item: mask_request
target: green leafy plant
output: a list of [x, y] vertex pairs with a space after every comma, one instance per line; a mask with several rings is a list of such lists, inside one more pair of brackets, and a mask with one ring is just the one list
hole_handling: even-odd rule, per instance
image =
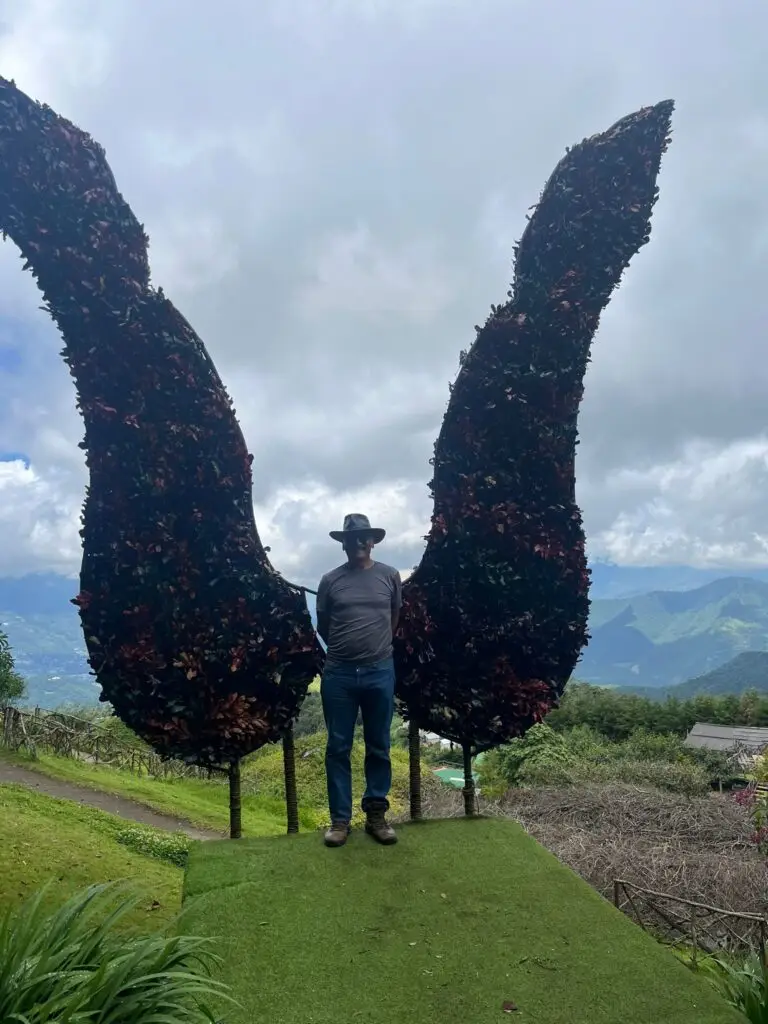
[[768, 969], [758, 954], [754, 953], [744, 960], [733, 962], [717, 957], [709, 957], [686, 962], [695, 970], [705, 975], [723, 995], [730, 1005], [741, 1012], [752, 1024], [768, 1024]]
[[116, 931], [116, 925], [138, 902], [120, 886], [110, 883], [87, 888], [51, 913], [44, 909], [45, 888], [36, 894], [15, 913], [8, 911], [0, 921], [0, 1020], [5, 1024], [84, 1024], [97, 1021], [112, 1024], [217, 1024], [209, 1001], [233, 1003], [226, 986], [210, 977], [212, 969], [220, 963], [208, 940], [189, 936], [127, 936]]

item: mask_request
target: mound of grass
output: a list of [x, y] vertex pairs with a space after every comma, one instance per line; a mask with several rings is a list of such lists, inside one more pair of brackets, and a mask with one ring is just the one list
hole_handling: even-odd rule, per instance
[[0, 845], [2, 865], [0, 872], [0, 911], [20, 906], [32, 892], [50, 882], [45, 901], [52, 906], [88, 885], [123, 879], [134, 880], [142, 901], [125, 919], [126, 926], [146, 931], [167, 925], [179, 911], [182, 876], [180, 869], [156, 857], [148, 857], [125, 844], [125, 821], [109, 814], [68, 801], [60, 800], [13, 785], [0, 785]]
[[216, 937], [224, 961], [222, 977], [245, 1007], [242, 1013], [226, 1011], [229, 1024], [335, 1024], [340, 1019], [381, 1024], [487, 1024], [508, 1019], [535, 1024], [735, 1024], [741, 1019], [703, 979], [699, 979], [510, 821], [477, 819], [428, 822], [402, 827], [400, 845], [383, 849], [357, 832], [342, 850], [325, 850], [315, 835], [196, 845], [191, 852], [185, 887], [185, 927], [197, 934]]

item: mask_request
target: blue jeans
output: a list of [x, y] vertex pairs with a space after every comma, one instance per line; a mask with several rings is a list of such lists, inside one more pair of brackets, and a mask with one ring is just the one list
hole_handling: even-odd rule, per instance
[[362, 803], [364, 812], [374, 803], [388, 807], [388, 796], [391, 785], [390, 732], [394, 709], [394, 693], [395, 677], [393, 660], [389, 658], [372, 664], [342, 663], [327, 664], [322, 675], [321, 696], [328, 737], [325, 759], [330, 816], [333, 822], [350, 822], [352, 815], [352, 778], [350, 758], [358, 712], [362, 713], [365, 747], [365, 770], [366, 788]]

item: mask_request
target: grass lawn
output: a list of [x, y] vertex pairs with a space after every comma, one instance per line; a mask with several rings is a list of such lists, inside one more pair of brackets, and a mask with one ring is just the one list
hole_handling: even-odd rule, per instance
[[399, 846], [383, 849], [357, 831], [343, 850], [326, 850], [316, 835], [195, 844], [185, 880], [186, 927], [193, 933], [215, 936], [224, 959], [223, 977], [245, 1008], [241, 1014], [227, 1010], [227, 1024], [337, 1024], [339, 1020], [376, 1024], [496, 1024], [505, 1019], [530, 1024], [737, 1024], [742, 1018], [730, 1010], [721, 997], [511, 822], [479, 819], [429, 822], [402, 827]]
[[[92, 765], [73, 759], [41, 754], [36, 760], [0, 749], [0, 757], [51, 777], [131, 799], [154, 810], [187, 820], [196, 826], [220, 831], [227, 835], [229, 828], [228, 786], [195, 779], [167, 780], [133, 775], [129, 772], [100, 765]], [[285, 831], [285, 804], [280, 800], [244, 794], [242, 800], [242, 817], [243, 831], [246, 836], [261, 836], [278, 835]], [[305, 813], [302, 827], [312, 829], [315, 825], [314, 817]]]
[[147, 931], [168, 923], [179, 913], [183, 873], [181, 869], [135, 852], [118, 843], [114, 837], [127, 823], [104, 812], [34, 792], [20, 786], [0, 784], [0, 914], [9, 906], [15, 908], [45, 883], [51, 882], [49, 902], [53, 905], [61, 902], [75, 891], [95, 883], [121, 879], [133, 880], [142, 897], [141, 905], [125, 921], [126, 925]]

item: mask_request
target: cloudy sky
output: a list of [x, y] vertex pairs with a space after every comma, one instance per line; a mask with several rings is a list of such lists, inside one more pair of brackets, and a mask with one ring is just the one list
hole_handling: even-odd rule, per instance
[[[492, 302], [502, 301], [511, 275], [511, 253], [529, 207], [566, 147], [640, 106], [672, 96], [677, 101], [673, 144], [663, 164], [651, 243], [636, 257], [601, 324], [586, 385], [577, 483], [592, 555], [625, 564], [768, 565], [768, 361], [763, 340], [768, 322], [768, 64], [768, 7], [763, 0], [580, 0], [177, 0], [0, 0], [0, 73], [84, 128], [104, 145], [119, 186], [150, 235], [153, 276], [199, 331], [231, 392], [254, 457], [257, 523], [279, 569], [310, 585], [340, 554], [327, 535], [348, 511], [362, 510], [390, 531], [380, 556], [404, 569], [418, 561], [430, 513], [428, 460], [459, 360]], [[0, 256], [0, 576], [47, 570], [75, 572], [79, 561], [78, 515], [86, 476], [78, 443], [82, 432], [56, 332], [41, 312], [35, 285], [8, 241]]]

